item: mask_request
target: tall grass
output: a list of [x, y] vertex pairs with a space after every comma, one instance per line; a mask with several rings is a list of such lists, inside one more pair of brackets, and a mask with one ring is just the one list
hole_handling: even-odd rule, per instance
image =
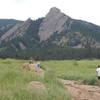
[[100, 65], [100, 60], [64, 60], [66, 61], [62, 60], [64, 61], [44, 61], [42, 64], [42, 66], [45, 66], [45, 69], [49, 71], [52, 70], [57, 74], [57, 77], [70, 80], [77, 80], [82, 82], [86, 84], [97, 85], [97, 81], [96, 68], [97, 65]]
[[[44, 77], [33, 72], [27, 71], [22, 69], [22, 64], [26, 62], [28, 62], [29, 61], [21, 60], [8, 59], [4, 60], [0, 60], [0, 100], [71, 100], [71, 98], [69, 94], [64, 88], [63, 84], [59, 81], [55, 72], [56, 71], [51, 72], [53, 71], [47, 71], [44, 76]], [[27, 89], [28, 83], [32, 81], [37, 81], [41, 82], [45, 85], [46, 89], [46, 91], [42, 91], [40, 88], [40, 90], [34, 89], [31, 90]], [[45, 67], [44, 65], [43, 67]]]
[[[77, 80], [82, 82], [86, 84], [97, 85], [97, 83], [96, 68], [97, 65], [100, 65], [100, 60], [73, 60], [55, 61], [47, 61], [41, 62], [42, 66], [42, 68], [46, 70], [46, 72], [44, 75], [44, 77], [33, 72], [24, 70], [22, 68], [23, 63], [28, 62], [27, 60], [20, 60], [8, 59], [2, 60], [1, 58], [0, 63], [0, 100], [71, 100], [71, 97], [69, 93], [65, 89], [63, 85], [59, 80], [59, 78], [71, 80]], [[46, 91], [39, 90], [33, 89], [31, 90], [27, 89], [27, 86], [30, 81], [38, 81], [43, 83], [46, 88]]]

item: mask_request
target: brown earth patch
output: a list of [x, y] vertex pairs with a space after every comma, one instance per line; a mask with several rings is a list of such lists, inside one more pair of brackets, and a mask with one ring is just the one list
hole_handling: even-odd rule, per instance
[[67, 88], [70, 93], [72, 97], [72, 100], [100, 100], [100, 87], [97, 86], [85, 85], [76, 81], [64, 80], [62, 80], [63, 84], [64, 84], [65, 88]]
[[37, 81], [33, 81], [29, 83], [28, 84], [28, 89], [37, 89], [42, 90], [46, 90], [46, 88], [43, 83]]

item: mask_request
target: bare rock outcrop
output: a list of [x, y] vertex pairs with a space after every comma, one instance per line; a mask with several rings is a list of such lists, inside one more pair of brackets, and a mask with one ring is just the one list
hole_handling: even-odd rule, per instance
[[31, 89], [35, 89], [33, 88], [37, 89], [41, 90], [39, 89], [43, 90], [46, 90], [46, 88], [43, 83], [37, 81], [33, 81], [29, 83], [28, 84], [28, 88]]
[[42, 23], [39, 30], [39, 33], [38, 33], [40, 37], [40, 41], [44, 41], [48, 39], [49, 38], [51, 38], [49, 37], [55, 33], [55, 32], [59, 33], [63, 31], [65, 29], [65, 25], [66, 21], [70, 19], [70, 17], [69, 17], [60, 11], [58, 8], [54, 7], [52, 8], [51, 8], [50, 12], [47, 14]]
[[20, 23], [22, 24], [17, 24], [14, 26], [12, 27], [14, 28], [12, 28], [3, 35], [2, 36], [0, 39], [0, 42], [4, 40], [5, 41], [11, 40], [12, 39], [18, 36], [23, 36], [23, 33], [24, 35], [26, 31], [29, 27], [32, 21], [30, 18], [24, 22]]

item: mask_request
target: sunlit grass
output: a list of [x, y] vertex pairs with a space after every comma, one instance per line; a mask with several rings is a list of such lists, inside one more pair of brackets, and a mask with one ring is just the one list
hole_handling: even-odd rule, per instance
[[[28, 60], [24, 60], [8, 59], [2, 60], [1, 58], [0, 63], [0, 100], [71, 100], [70, 94], [65, 89], [63, 85], [59, 80], [59, 78], [65, 79], [68, 80], [77, 80], [82, 82], [86, 84], [97, 85], [97, 81], [96, 68], [97, 65], [100, 65], [100, 60], [73, 60], [53, 61], [45, 61], [41, 62], [42, 68], [46, 70], [45, 71], [44, 77], [33, 72], [24, 70], [22, 67], [23, 63], [29, 62]], [[30, 91], [27, 88], [28, 83], [32, 81], [38, 81], [43, 83], [46, 88], [46, 92], [39, 90], [39, 91], [34, 89]]]
[[[30, 71], [27, 71], [22, 68], [23, 63], [28, 62], [27, 60], [22, 60], [8, 59], [2, 60], [1, 58], [0, 63], [0, 100], [71, 100], [71, 98], [68, 92], [64, 88], [63, 84], [60, 82], [59, 81], [55, 73], [51, 71], [48, 71], [46, 72], [44, 77], [42, 77], [42, 76]], [[41, 82], [45, 85], [46, 89], [46, 92], [45, 92], [41, 90], [39, 90], [39, 91], [35, 89], [31, 90], [27, 89], [28, 83], [32, 81], [37, 81]], [[47, 66], [42, 66], [45, 67]]]
[[63, 61], [46, 61], [42, 63], [46, 70], [53, 70], [57, 75], [57, 77], [70, 80], [78, 80], [87, 84], [97, 85], [97, 81], [96, 70], [96, 66], [99, 65], [100, 65], [100, 60], [65, 60]]

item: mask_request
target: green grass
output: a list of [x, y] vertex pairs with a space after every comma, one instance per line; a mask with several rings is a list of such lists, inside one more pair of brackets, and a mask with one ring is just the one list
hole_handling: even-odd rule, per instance
[[44, 66], [46, 70], [51, 71], [49, 70], [54, 71], [55, 74], [56, 72], [57, 77], [70, 80], [77, 80], [82, 82], [86, 84], [97, 85], [97, 81], [96, 68], [97, 65], [100, 65], [100, 60], [95, 60], [96, 59], [92, 60], [71, 60], [55, 61], [44, 61], [42, 64], [42, 66]]
[[[77, 80], [82, 82], [86, 84], [97, 85], [97, 81], [96, 68], [97, 65], [100, 65], [100, 60], [72, 60], [54, 61], [45, 61], [41, 62], [41, 64], [42, 68], [46, 70], [44, 77], [33, 72], [27, 71], [22, 68], [23, 63], [29, 62], [28, 60], [24, 60], [6, 59], [4, 60], [0, 59], [0, 100], [71, 100], [71, 97], [69, 93], [65, 89], [63, 85], [59, 80], [59, 78], [65, 79], [68, 80]], [[46, 89], [46, 91], [38, 90], [34, 89], [32, 90], [28, 90], [27, 87], [28, 83], [32, 81], [37, 81], [41, 82], [45, 85]]]
[[[24, 63], [29, 61], [25, 60], [21, 60], [9, 59], [2, 60], [1, 58], [0, 63], [0, 100], [71, 100], [71, 98], [69, 94], [64, 88], [63, 84], [59, 81], [55, 72], [53, 71], [48, 71], [46, 72], [44, 77], [33, 72], [29, 72], [22, 69], [23, 62]], [[31, 90], [27, 89], [27, 86], [29, 82], [31, 82], [32, 81], [37, 81], [41, 82], [45, 85], [46, 89], [46, 91], [38, 90], [35, 89]], [[45, 65], [44, 61], [43, 64]]]

